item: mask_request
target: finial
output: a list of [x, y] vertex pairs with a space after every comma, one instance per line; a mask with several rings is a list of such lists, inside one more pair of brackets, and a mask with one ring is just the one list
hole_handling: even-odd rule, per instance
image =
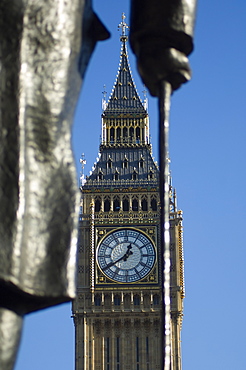
[[144, 86], [144, 90], [142, 91], [144, 96], [143, 104], [145, 109], [146, 109], [147, 112], [148, 108], [148, 104], [147, 91], [145, 87], [145, 84]]
[[86, 163], [85, 157], [84, 153], [82, 153], [80, 161], [81, 165], [80, 181], [80, 186], [83, 186], [86, 180], [85, 181], [84, 172], [84, 167]]
[[105, 83], [103, 87], [104, 89], [103, 93], [102, 91], [103, 96], [102, 103], [102, 108], [103, 112], [105, 110], [107, 105], [106, 101], [107, 95], [106, 87]]
[[126, 24], [125, 19], [126, 17], [124, 11], [122, 14], [122, 22], [119, 24], [118, 29], [122, 28], [122, 33], [120, 39], [122, 42], [126, 42], [128, 38], [126, 34], [126, 29], [129, 29], [129, 26]]

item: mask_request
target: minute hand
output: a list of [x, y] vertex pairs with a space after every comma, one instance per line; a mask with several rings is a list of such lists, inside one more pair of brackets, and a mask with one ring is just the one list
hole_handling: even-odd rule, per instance
[[129, 255], [133, 254], [133, 252], [129, 250], [133, 247], [130, 245], [132, 244], [128, 245], [126, 253], [121, 257], [117, 260], [110, 263], [101, 270], [105, 270], [109, 268], [122, 260], [125, 260], [126, 261], [129, 256]]

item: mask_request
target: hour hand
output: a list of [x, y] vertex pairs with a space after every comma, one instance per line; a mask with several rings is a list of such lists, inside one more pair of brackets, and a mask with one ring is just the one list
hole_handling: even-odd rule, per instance
[[110, 263], [101, 270], [105, 270], [109, 268], [122, 260], [126, 261], [131, 254], [132, 256], [133, 252], [129, 249], [132, 249], [132, 247], [130, 243], [127, 247], [127, 250], [125, 254], [117, 260]]

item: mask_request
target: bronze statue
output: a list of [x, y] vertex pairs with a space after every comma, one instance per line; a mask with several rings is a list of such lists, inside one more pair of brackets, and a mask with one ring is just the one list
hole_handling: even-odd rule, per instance
[[[97, 40], [103, 40], [110, 35], [92, 10], [91, 0], [0, 0], [0, 89], [1, 95], [0, 120], [0, 259], [0, 370], [13, 370], [22, 326], [22, 317], [30, 312], [74, 299], [75, 294], [75, 275], [78, 196], [71, 144], [71, 124], [75, 106], [85, 70]], [[140, 75], [152, 94], [159, 96], [159, 82], [167, 79], [174, 90], [191, 77], [187, 56], [193, 48], [192, 37], [195, 7], [195, 0], [131, 0], [131, 45], [136, 56]]]
[[13, 368], [24, 315], [30, 312], [71, 300], [75, 295], [75, 274], [78, 203], [78, 191], [71, 142], [71, 128], [73, 113], [86, 67], [97, 40], [108, 38], [109, 34], [92, 10], [90, 0], [21, 0], [2, 0], [0, 5], [1, 101], [0, 119], [1, 129], [0, 158], [0, 238], [1, 242], [0, 261], [0, 369], [5, 370]]

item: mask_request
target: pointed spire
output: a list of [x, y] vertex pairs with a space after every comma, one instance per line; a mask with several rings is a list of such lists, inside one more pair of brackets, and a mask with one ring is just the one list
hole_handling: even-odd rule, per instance
[[125, 21], [125, 15], [123, 12], [122, 17], [122, 21], [119, 25], [118, 28], [122, 30], [120, 39], [122, 43], [121, 48], [120, 62], [118, 72], [114, 86], [107, 105], [104, 111], [105, 115], [126, 113], [131, 114], [141, 114], [146, 115], [147, 111], [138, 94], [131, 72], [128, 59], [127, 45], [126, 45], [128, 38], [125, 31], [129, 28]]

